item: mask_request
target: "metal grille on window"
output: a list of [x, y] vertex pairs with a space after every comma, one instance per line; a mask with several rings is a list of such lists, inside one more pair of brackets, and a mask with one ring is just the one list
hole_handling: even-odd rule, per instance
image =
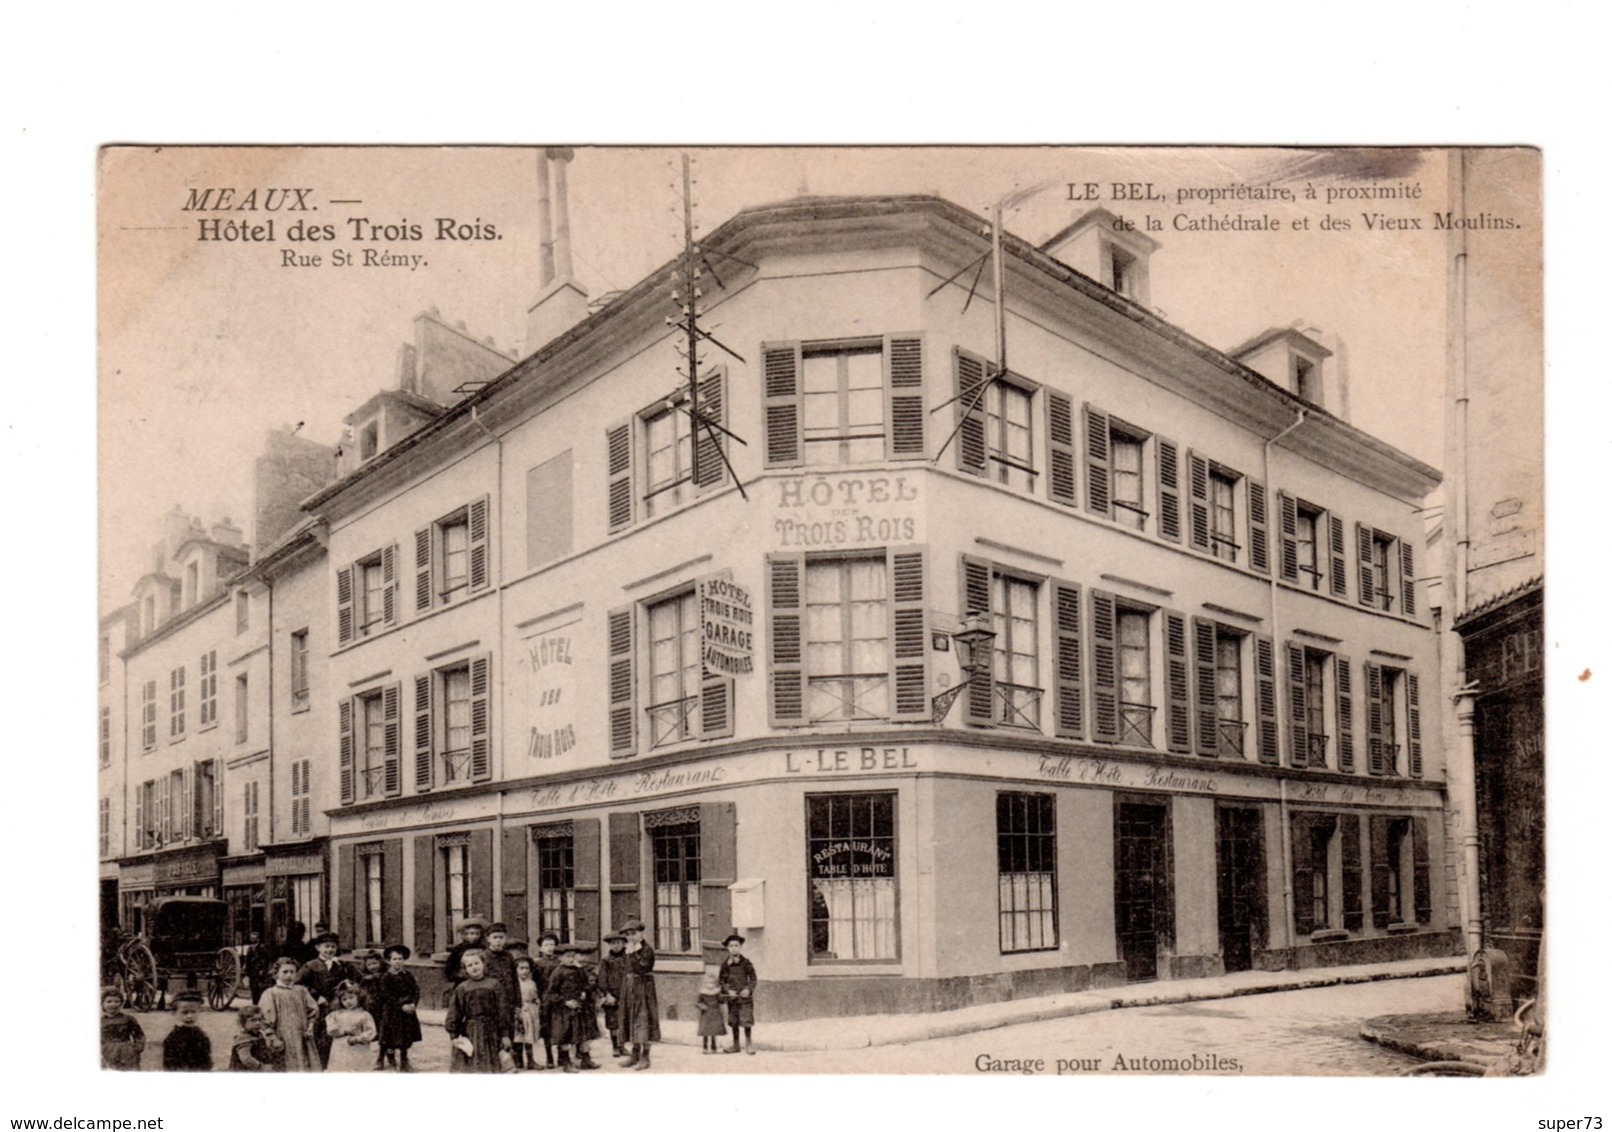
[[886, 719], [889, 715], [889, 621], [886, 564], [884, 557], [808, 562], [806, 572], [808, 715], [812, 722]]
[[700, 828], [697, 818], [692, 821], [665, 824], [645, 822], [650, 834], [655, 886], [655, 945], [658, 951], [692, 953], [700, 949]]
[[808, 796], [808, 830], [810, 957], [817, 960], [884, 960], [897, 958], [894, 794]]
[[650, 704], [647, 709], [652, 748], [676, 743], [692, 737], [695, 731], [694, 714], [699, 702], [700, 657], [699, 622], [695, 594], [691, 592], [650, 605], [648, 612], [650, 643]]
[[993, 579], [993, 627], [997, 635], [995, 654], [995, 713], [997, 723], [1039, 731], [1042, 690], [1040, 683], [1037, 647], [1039, 636], [1037, 612], [1038, 588], [1034, 583], [998, 573]]
[[997, 831], [999, 886], [1000, 948], [1004, 952], [1050, 949], [1058, 946], [1055, 897], [1056, 885], [1056, 843], [1054, 823], [1054, 800], [1051, 795], [1004, 793], [997, 795]]

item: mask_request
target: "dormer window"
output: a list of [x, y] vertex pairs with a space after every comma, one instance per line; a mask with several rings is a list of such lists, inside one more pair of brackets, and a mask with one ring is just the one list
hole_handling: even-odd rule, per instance
[[360, 461], [366, 461], [374, 457], [379, 452], [379, 418], [367, 422], [360, 428], [358, 438]]
[[185, 602], [187, 607], [192, 607], [197, 604], [199, 596], [199, 562], [193, 561], [186, 567], [185, 586]]
[[1318, 367], [1311, 360], [1295, 355], [1293, 359], [1292, 380], [1292, 392], [1304, 400], [1318, 403], [1320, 399], [1320, 391]]
[[1118, 247], [1111, 244], [1106, 247], [1106, 282], [1116, 293], [1129, 297], [1135, 297], [1134, 293], [1137, 276], [1136, 258]]
[[141, 605], [142, 621], [142, 634], [151, 634], [157, 626], [157, 617], [155, 595], [148, 594], [143, 600]]

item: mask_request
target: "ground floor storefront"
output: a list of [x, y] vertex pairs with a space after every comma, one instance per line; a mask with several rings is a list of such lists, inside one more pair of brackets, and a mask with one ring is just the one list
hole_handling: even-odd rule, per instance
[[920, 1012], [1126, 983], [1447, 954], [1459, 945], [1445, 922], [1443, 789], [1427, 784], [1178, 759], [1056, 753], [1053, 744], [1017, 750], [997, 742], [752, 748], [541, 782], [333, 812], [329, 855], [334, 924], [346, 947], [409, 943], [429, 998], [439, 962], [467, 915], [503, 920], [517, 939], [552, 930], [564, 940], [594, 941], [625, 918], [642, 918], [656, 949], [663, 1007], [670, 1018], [691, 1012], [700, 972], [736, 928], [764, 983], [760, 1006], [773, 1019], [886, 1012]]

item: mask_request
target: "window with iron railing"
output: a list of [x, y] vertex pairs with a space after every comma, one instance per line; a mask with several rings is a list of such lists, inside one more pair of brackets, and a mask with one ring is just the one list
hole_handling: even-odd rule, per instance
[[1152, 747], [1154, 707], [1151, 694], [1152, 678], [1150, 639], [1150, 616], [1147, 612], [1120, 607], [1116, 612], [1119, 661], [1119, 743]]
[[1148, 514], [1144, 504], [1144, 438], [1111, 425], [1109, 438], [1111, 466], [1110, 491], [1115, 522], [1136, 530], [1144, 530]]
[[382, 694], [378, 692], [360, 698], [359, 703], [362, 750], [360, 765], [361, 797], [366, 799], [383, 796], [385, 789], [385, 726]]
[[812, 723], [888, 719], [890, 712], [889, 679], [889, 599], [885, 558], [879, 557], [810, 561], [806, 568], [806, 664], [808, 695], [807, 712]]
[[1217, 747], [1220, 754], [1241, 757], [1245, 749], [1244, 739], [1247, 724], [1243, 717], [1242, 649], [1243, 637], [1217, 625], [1215, 643], [1215, 686], [1217, 717]]
[[443, 784], [469, 780], [471, 773], [471, 682], [468, 664], [443, 670], [440, 675], [444, 706], [441, 754]]
[[1236, 479], [1216, 468], [1210, 470], [1209, 485], [1210, 536], [1213, 556], [1225, 561], [1236, 562], [1240, 547], [1236, 540], [1236, 516], [1235, 503]]
[[693, 737], [696, 731], [695, 712], [699, 704], [700, 682], [700, 626], [695, 592], [691, 590], [649, 605], [647, 612], [649, 637], [650, 703], [647, 710], [651, 749], [681, 742]]
[[1005, 726], [1039, 730], [1041, 695], [1038, 649], [1038, 586], [1034, 582], [1004, 573], [995, 573], [992, 578], [992, 619], [996, 638], [994, 654], [995, 721]]

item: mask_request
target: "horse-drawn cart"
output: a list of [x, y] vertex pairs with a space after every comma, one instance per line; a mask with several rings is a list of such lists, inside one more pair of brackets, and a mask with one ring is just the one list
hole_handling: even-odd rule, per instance
[[229, 944], [230, 907], [225, 901], [202, 897], [174, 896], [156, 899], [145, 908], [145, 931], [121, 943], [117, 953], [118, 976], [131, 1008], [142, 1011], [165, 1008], [168, 984], [176, 976], [184, 977], [186, 988], [201, 989], [214, 1010], [226, 1010], [235, 995], [242, 969], [239, 956]]

